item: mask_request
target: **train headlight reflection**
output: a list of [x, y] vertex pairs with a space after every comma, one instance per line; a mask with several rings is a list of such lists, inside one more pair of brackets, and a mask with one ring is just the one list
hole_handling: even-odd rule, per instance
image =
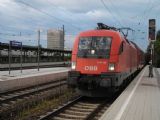
[[109, 66], [108, 67], [109, 71], [114, 71], [115, 69], [115, 64], [113, 63], [109, 63]]
[[75, 70], [76, 68], [76, 62], [72, 62], [71, 66], [72, 70]]

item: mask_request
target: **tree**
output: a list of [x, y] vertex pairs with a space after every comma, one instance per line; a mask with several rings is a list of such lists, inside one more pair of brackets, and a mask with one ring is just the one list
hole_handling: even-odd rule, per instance
[[160, 40], [157, 40], [155, 43], [155, 50], [158, 54], [159, 53], [160, 56]]
[[154, 43], [154, 47], [155, 53], [154, 57], [156, 64], [157, 67], [160, 67], [160, 30], [158, 30], [156, 37], [156, 41]]
[[156, 38], [156, 42], [154, 43], [155, 49], [155, 50], [160, 56], [160, 30], [158, 30]]
[[160, 30], [158, 30], [156, 37], [157, 40], [160, 40]]

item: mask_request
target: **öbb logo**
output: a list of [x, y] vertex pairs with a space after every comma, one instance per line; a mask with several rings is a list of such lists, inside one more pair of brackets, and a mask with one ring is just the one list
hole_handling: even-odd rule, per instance
[[83, 68], [87, 71], [97, 71], [97, 66], [86, 66]]

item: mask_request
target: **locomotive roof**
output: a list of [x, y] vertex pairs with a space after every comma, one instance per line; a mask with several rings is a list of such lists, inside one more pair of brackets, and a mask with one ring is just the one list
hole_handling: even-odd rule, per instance
[[143, 52], [141, 49], [140, 47], [139, 49], [139, 47], [135, 42], [131, 41], [129, 42], [131, 43], [139, 50]]
[[111, 36], [115, 35], [119, 35], [121, 34], [117, 31], [111, 30], [99, 29], [101, 30], [97, 29], [99, 30], [95, 29], [97, 30], [90, 30], [84, 31], [79, 34], [79, 36], [84, 36], [82, 35], [86, 36], [84, 35], [89, 36], [93, 34], [96, 36], [97, 33], [97, 35], [100, 34], [108, 34], [109, 35], [110, 33]]

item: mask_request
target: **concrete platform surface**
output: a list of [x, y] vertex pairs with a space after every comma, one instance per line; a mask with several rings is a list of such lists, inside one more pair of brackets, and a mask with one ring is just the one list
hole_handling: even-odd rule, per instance
[[14, 90], [27, 87], [36, 85], [49, 82], [56, 80], [64, 79], [67, 78], [68, 72], [70, 69], [71, 68], [63, 67], [58, 67], [54, 68], [41, 68], [39, 72], [37, 69], [27, 69], [23, 70], [23, 73], [20, 72], [20, 70], [15, 70], [11, 71], [11, 72], [10, 76], [8, 71], [0, 71], [0, 93]]
[[160, 120], [160, 68], [154, 68], [153, 73], [154, 71], [154, 76], [153, 78], [149, 78], [148, 75], [148, 66], [146, 66], [141, 72], [131, 83], [125, 90], [116, 100], [106, 112], [101, 116], [100, 120]]
[[17, 77], [25, 77], [35, 75], [41, 74], [54, 73], [58, 72], [67, 71], [71, 68], [68, 67], [57, 67], [53, 68], [40, 68], [39, 72], [37, 69], [24, 69], [22, 72], [22, 74], [20, 70], [12, 70], [10, 74], [9, 75], [9, 71], [0, 71], [0, 81], [6, 80], [13, 79]]

